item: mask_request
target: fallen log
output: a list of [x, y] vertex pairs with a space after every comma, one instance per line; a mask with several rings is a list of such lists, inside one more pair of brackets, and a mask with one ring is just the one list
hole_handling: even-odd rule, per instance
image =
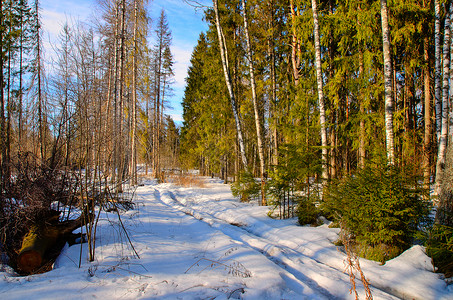
[[59, 234], [58, 230], [50, 226], [41, 226], [33, 225], [29, 231], [25, 236], [22, 243], [22, 246], [17, 259], [17, 264], [19, 269], [25, 272], [30, 273], [34, 271], [39, 268], [42, 264], [44, 255], [47, 250], [56, 243], [58, 238]]
[[27, 273], [32, 273], [39, 269], [43, 264], [46, 253], [56, 245], [58, 241], [71, 239], [73, 231], [83, 225], [85, 216], [81, 215], [78, 219], [61, 222], [54, 225], [44, 222], [38, 225], [32, 225], [30, 229], [23, 239], [21, 248], [17, 258], [17, 266], [20, 271]]

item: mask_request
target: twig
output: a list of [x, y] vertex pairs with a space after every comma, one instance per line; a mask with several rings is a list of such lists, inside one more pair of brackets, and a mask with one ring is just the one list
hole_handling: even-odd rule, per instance
[[211, 7], [200, 3], [199, 1], [193, 0], [184, 0], [182, 1], [189, 5], [193, 7], [197, 10], [198, 9], [208, 8]]
[[212, 264], [208, 266], [203, 269], [200, 273], [207, 269], [207, 268], [212, 267], [215, 265], [219, 265], [223, 266], [231, 271], [233, 271], [237, 274], [241, 274], [243, 278], [251, 277], [251, 275], [249, 271], [245, 271], [245, 272], [240, 270], [236, 267], [231, 266], [219, 261], [212, 260], [207, 258], [200, 258], [185, 271], [184, 274], [187, 274], [191, 268], [192, 269], [195, 265], [197, 265], [202, 261], [212, 262], [210, 263]]
[[[118, 217], [118, 219], [120, 223], [121, 227], [123, 230], [126, 236], [131, 247], [138, 259], [140, 259], [140, 257], [135, 248], [133, 245], [133, 244], [125, 227], [123, 223], [118, 209], [115, 209], [116, 213]], [[107, 186], [107, 191], [111, 196], [110, 190]], [[114, 204], [115, 206], [117, 205], [115, 204]]]

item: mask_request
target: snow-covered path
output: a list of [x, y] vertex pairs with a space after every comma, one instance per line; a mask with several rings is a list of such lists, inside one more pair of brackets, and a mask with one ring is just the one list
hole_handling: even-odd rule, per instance
[[[123, 214], [122, 219], [140, 259], [135, 257], [114, 214], [103, 214], [99, 226], [95, 262], [86, 262], [86, 244], [82, 250], [82, 267], [78, 268], [81, 245], [66, 248], [52, 271], [45, 274], [23, 277], [16, 277], [5, 271], [0, 286], [0, 299], [70, 299], [103, 298], [126, 299], [355, 299], [349, 292], [350, 287], [349, 276], [344, 273], [344, 255], [331, 243], [338, 238], [338, 230], [322, 226], [317, 228], [296, 226], [294, 220], [274, 220], [267, 217], [268, 208], [238, 202], [232, 196], [228, 186], [212, 180], [205, 188], [182, 188], [167, 184], [147, 184], [137, 190], [136, 208]], [[431, 272], [432, 266], [421, 247], [414, 247], [384, 266], [361, 259], [361, 265], [371, 284], [374, 299], [453, 299], [453, 291], [438, 275]], [[363, 299], [365, 294], [361, 283], [357, 282], [358, 291]]]

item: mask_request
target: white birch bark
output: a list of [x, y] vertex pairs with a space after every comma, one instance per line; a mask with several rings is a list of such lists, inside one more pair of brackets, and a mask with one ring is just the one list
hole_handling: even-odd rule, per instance
[[443, 75], [442, 98], [441, 123], [441, 130], [439, 139], [438, 144], [438, 155], [436, 167], [436, 191], [439, 192], [442, 180], [442, 175], [444, 170], [446, 154], [448, 140], [448, 123], [449, 103], [449, 99], [450, 59], [449, 55], [451, 38], [450, 35], [450, 26], [451, 16], [453, 7], [450, 3], [449, 11], [446, 16], [445, 20], [444, 29], [443, 59]]
[[262, 200], [262, 205], [266, 205], [265, 188], [265, 170], [264, 149], [261, 119], [259, 113], [258, 101], [256, 93], [256, 85], [255, 80], [253, 60], [251, 46], [250, 38], [248, 28], [248, 23], [246, 3], [245, 0], [242, 0], [243, 12], [244, 27], [246, 39], [247, 49], [247, 56], [249, 63], [249, 68], [251, 83], [252, 93], [252, 97], [254, 109], [255, 121], [257, 138], [258, 148], [258, 152], [260, 163], [260, 168]]
[[317, 84], [318, 96], [320, 115], [321, 136], [322, 154], [322, 177], [324, 180], [328, 180], [327, 163], [327, 133], [325, 111], [325, 105], [323, 91], [323, 83], [321, 65], [321, 50], [320, 45], [319, 24], [318, 19], [317, 4], [316, 0], [312, 0], [312, 7], [314, 27], [315, 56], [316, 66]]
[[245, 168], [248, 166], [246, 157], [241, 125], [239, 119], [238, 112], [236, 106], [236, 102], [233, 90], [232, 85], [230, 74], [228, 66], [228, 58], [226, 54], [226, 44], [224, 43], [223, 34], [220, 25], [220, 21], [218, 9], [218, 0], [213, 0], [213, 4], [215, 15], [215, 23], [217, 31], [222, 63], [225, 78], [230, 98], [230, 100], [236, 125], [238, 141], [242, 162]]
[[394, 144], [393, 121], [393, 108], [392, 73], [392, 68], [390, 52], [390, 33], [388, 19], [387, 0], [381, 0], [381, 21], [383, 41], [384, 72], [384, 83], [385, 105], [385, 112], [386, 146], [387, 158], [389, 164], [394, 164]]
[[437, 141], [439, 141], [440, 136], [442, 115], [441, 112], [442, 108], [441, 91], [441, 58], [440, 35], [440, 7], [439, 0], [434, 0], [435, 8], [435, 66], [435, 76], [434, 80], [435, 98], [436, 127]]

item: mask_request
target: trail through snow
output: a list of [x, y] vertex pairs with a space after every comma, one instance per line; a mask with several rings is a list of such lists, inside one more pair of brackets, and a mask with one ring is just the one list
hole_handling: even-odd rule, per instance
[[[332, 243], [338, 239], [338, 230], [326, 226], [314, 227], [296, 226], [296, 220], [274, 220], [266, 216], [269, 208], [238, 202], [231, 194], [229, 186], [212, 179], [207, 179], [207, 188], [185, 188], [167, 184], [156, 184], [148, 182], [136, 192], [136, 208], [122, 214], [122, 220], [141, 259], [135, 257], [115, 214], [103, 213], [99, 222], [96, 246], [96, 260], [88, 263], [86, 244], [66, 247], [55, 264], [54, 270], [44, 274], [22, 277], [15, 276], [13, 272], [3, 265], [2, 271], [3, 278], [0, 284], [0, 299], [76, 299], [99, 298], [126, 299], [354, 299], [354, 295], [350, 293], [350, 278], [345, 272], [345, 254]], [[432, 271], [432, 265], [422, 246], [415, 246], [382, 266], [375, 262], [361, 259], [360, 264], [370, 284], [374, 299], [453, 299], [453, 288]], [[357, 281], [357, 289], [361, 299], [365, 299], [365, 292], [361, 283]], [[78, 267], [81, 252], [82, 264]]]

